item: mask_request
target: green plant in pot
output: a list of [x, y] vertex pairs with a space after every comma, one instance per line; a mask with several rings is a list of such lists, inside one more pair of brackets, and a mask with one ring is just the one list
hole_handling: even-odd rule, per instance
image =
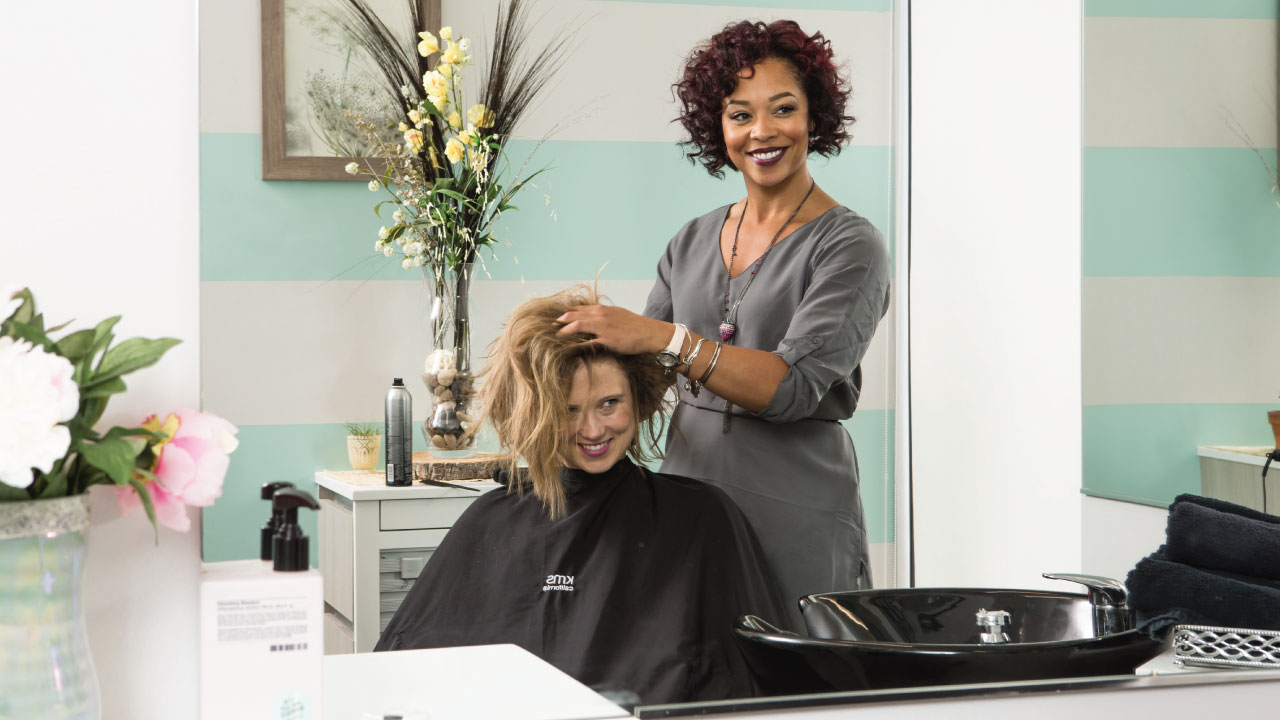
[[345, 426], [347, 434], [347, 450], [349, 462], [354, 470], [367, 472], [373, 470], [377, 464], [381, 449], [381, 429], [378, 425], [370, 423], [364, 424], [347, 423]]

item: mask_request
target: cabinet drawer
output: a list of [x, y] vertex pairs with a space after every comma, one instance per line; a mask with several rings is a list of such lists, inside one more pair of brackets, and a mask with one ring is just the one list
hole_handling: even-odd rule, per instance
[[380, 530], [414, 530], [419, 529], [450, 528], [475, 498], [441, 498], [437, 499], [386, 500], [380, 501]]

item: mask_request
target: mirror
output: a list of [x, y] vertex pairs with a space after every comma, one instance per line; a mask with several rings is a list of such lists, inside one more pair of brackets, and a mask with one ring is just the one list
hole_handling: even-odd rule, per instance
[[[240, 426], [239, 442], [221, 499], [204, 513], [203, 557], [209, 562], [254, 557], [267, 506], [257, 495], [262, 482], [287, 480], [313, 492], [317, 470], [348, 470], [343, 422], [382, 422], [382, 400], [392, 377], [404, 377], [415, 400], [415, 450], [427, 449], [418, 429], [428, 397], [418, 377], [428, 352], [428, 292], [420, 274], [372, 252], [379, 225], [390, 224], [370, 212], [378, 198], [355, 182], [261, 180], [258, 46], [241, 29], [257, 25], [255, 0], [202, 5], [201, 346], [203, 406]], [[518, 302], [600, 276], [601, 290], [619, 305], [642, 310], [667, 241], [687, 220], [743, 196], [742, 180], [733, 173], [719, 182], [682, 158], [670, 86], [687, 51], [744, 12], [741, 7], [674, 3], [576, 2], [539, 3], [529, 45], [537, 48], [558, 26], [578, 26], [572, 56], [517, 134], [532, 139], [563, 125], [535, 154], [530, 167], [551, 167], [499, 222], [499, 236], [511, 242], [484, 263], [471, 293], [476, 361]], [[870, 219], [893, 245], [893, 8], [890, 0], [860, 0], [829, 10], [787, 1], [751, 12], [762, 19], [795, 18], [807, 31], [822, 30], [847, 70], [852, 86], [853, 143], [836, 159], [809, 161], [818, 183], [836, 199]], [[894, 309], [890, 308], [863, 363], [863, 388], [857, 412], [846, 424], [857, 449], [875, 583], [896, 584], [894, 548]], [[473, 55], [484, 58], [499, 0], [444, 0], [443, 22], [474, 39]], [[535, 142], [512, 141], [513, 159], [520, 162]], [[312, 541], [313, 565], [320, 542]]]
[[1264, 321], [1276, 299], [1280, 216], [1272, 191], [1276, 158], [1276, 2], [1161, 4], [1086, 1], [1083, 34], [1083, 416], [1084, 564], [1086, 571], [1119, 577], [1164, 540], [1164, 509], [1179, 492], [1201, 493], [1198, 445], [1271, 446], [1274, 442], [1264, 412], [1276, 408], [1277, 385], [1272, 358], [1278, 342]]

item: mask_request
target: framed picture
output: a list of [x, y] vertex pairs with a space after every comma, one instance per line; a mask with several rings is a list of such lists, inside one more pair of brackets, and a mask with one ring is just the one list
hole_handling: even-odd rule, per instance
[[[262, 27], [262, 176], [264, 180], [363, 180], [344, 171], [344, 165], [359, 157], [366, 142], [342, 112], [349, 107], [381, 126], [398, 118], [403, 109], [394, 106], [377, 79], [372, 61], [328, 16], [339, 7], [334, 0], [261, 0]], [[389, 29], [407, 39], [417, 39], [403, 0], [365, 0]], [[428, 29], [441, 27], [441, 0], [414, 0]], [[388, 132], [398, 136], [393, 126]]]

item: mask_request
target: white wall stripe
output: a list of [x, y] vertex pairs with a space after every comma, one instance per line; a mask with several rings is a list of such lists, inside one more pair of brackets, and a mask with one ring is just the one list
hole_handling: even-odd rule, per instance
[[[393, 376], [405, 377], [412, 393], [418, 396], [420, 366], [428, 351], [424, 285], [413, 282], [388, 281], [352, 282], [202, 282], [201, 287], [201, 316], [204, 348], [202, 379], [204, 407], [242, 424], [265, 425], [332, 423], [380, 418], [382, 397]], [[550, 294], [573, 284], [568, 281], [490, 281], [479, 279], [473, 291], [473, 339], [476, 363], [481, 363], [488, 346], [511, 311], [526, 298]], [[884, 322], [864, 362], [864, 388], [860, 409], [885, 409], [893, 396], [884, 386], [879, 368], [892, 361], [892, 322]], [[602, 281], [600, 290], [618, 305], [641, 311], [652, 284], [649, 280]], [[415, 417], [425, 413], [425, 403], [415, 404]]]
[[[561, 0], [534, 4], [534, 17], [541, 17], [530, 38], [530, 47], [538, 48], [560, 27], [579, 27], [571, 59], [551, 84], [543, 102], [533, 109], [516, 133], [539, 138], [557, 124], [577, 120], [554, 135], [558, 140], [675, 142], [682, 134], [678, 125], [670, 123], [676, 112], [670, 89], [685, 53], [728, 22], [739, 19], [796, 19], [807, 31], [821, 30], [849, 70], [854, 91], [851, 112], [858, 120], [853, 127], [855, 145], [891, 145], [891, 13], [800, 10], [672, 4], [602, 2], [586, 0]], [[201, 50], [202, 132], [261, 132], [258, 0], [228, 0], [200, 5], [206, 40]], [[485, 37], [491, 32], [499, 0], [444, 0], [443, 11], [447, 24], [477, 37], [473, 53], [480, 65]], [[474, 67], [469, 81], [479, 81], [479, 70]]]
[[1083, 281], [1083, 361], [1084, 401], [1086, 405], [1161, 403], [1257, 403], [1275, 399], [1279, 387], [1275, 375], [1276, 357], [1280, 357], [1280, 339], [1267, 319], [1271, 308], [1280, 307], [1280, 278], [1204, 277], [1085, 277]]
[[1276, 147], [1276, 20], [1246, 19], [1139, 18], [1088, 17], [1084, 27], [1085, 146], [1176, 147], [1247, 147], [1247, 143], [1232, 129], [1235, 121], [1256, 147]]

